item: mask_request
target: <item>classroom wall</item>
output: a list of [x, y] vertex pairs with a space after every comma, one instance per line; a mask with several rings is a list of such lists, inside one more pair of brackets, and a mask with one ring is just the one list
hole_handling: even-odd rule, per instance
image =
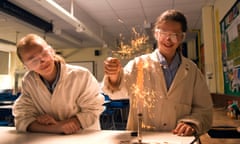
[[[63, 56], [67, 63], [73, 62], [90, 61], [94, 61], [95, 67], [94, 65], [95, 72], [95, 76], [98, 81], [101, 81], [103, 77], [104, 73], [103, 68], [103, 64], [104, 60], [108, 57], [110, 49], [108, 48], [101, 48], [98, 47], [94, 48], [83, 48], [75, 49], [77, 48], [69, 49], [64, 49], [59, 51], [61, 51]], [[95, 55], [95, 51], [97, 50], [99, 51], [99, 55]]]
[[[203, 21], [203, 27], [201, 31], [202, 42], [204, 43], [205, 47], [204, 53], [205, 57], [205, 70], [213, 72], [213, 78], [209, 80], [206, 74], [206, 79], [209, 85], [210, 91], [214, 93], [223, 93], [222, 71], [221, 66], [221, 60], [219, 54], [221, 53], [219, 43], [220, 37], [219, 32], [219, 28], [218, 26], [221, 20], [236, 1], [237, 0], [217, 0], [213, 6], [207, 6], [203, 7], [203, 17], [202, 15]], [[79, 48], [59, 49], [56, 50], [61, 52], [67, 63], [68, 62], [91, 61], [94, 61], [95, 65], [95, 76], [99, 82], [102, 80], [104, 74], [103, 67], [103, 63], [106, 58], [111, 55], [111, 49], [109, 48], [95, 47], [97, 48]], [[4, 49], [10, 52], [10, 58], [11, 62], [10, 63], [11, 65], [9, 69], [9, 75], [3, 76], [0, 75], [0, 83], [5, 86], [6, 80], [11, 82], [8, 87], [14, 88], [14, 83], [17, 81], [14, 79], [16, 71], [20, 73], [24, 72], [23, 65], [19, 61], [16, 55], [15, 51], [15, 47], [8, 48], [9, 47], [0, 47], [0, 50]], [[193, 50], [189, 49], [190, 57], [194, 58], [196, 53], [193, 53]], [[98, 56], [95, 55], [95, 50], [100, 50], [100, 55]], [[122, 65], [126, 64], [129, 60], [122, 60]], [[194, 48], [192, 41], [188, 45]], [[210, 28], [212, 29], [206, 29], [206, 26]], [[210, 32], [213, 34], [209, 37]]]
[[206, 80], [208, 84], [209, 88], [212, 93], [224, 93], [223, 82], [223, 78], [221, 58], [220, 29], [219, 24], [221, 20], [236, 1], [237, 0], [217, 0], [213, 6], [204, 6], [202, 10], [202, 18], [203, 22], [202, 27], [202, 34], [204, 46], [205, 64], [206, 75]]
[[[94, 67], [95, 71], [95, 76], [98, 81], [101, 82], [103, 78], [104, 74], [104, 61], [107, 57], [111, 57], [112, 55], [112, 48], [108, 47], [106, 48], [100, 47], [96, 47], [94, 48], [83, 48], [75, 49], [77, 48], [67, 49], [59, 49], [56, 51], [61, 51], [62, 55], [66, 61], [68, 63], [86, 61], [94, 61], [95, 65]], [[122, 65], [124, 66], [129, 60], [130, 59], [120, 59]], [[99, 55], [97, 56], [95, 55], [95, 51], [97, 50], [99, 51]]]
[[0, 51], [4, 52], [9, 53], [9, 55], [8, 62], [3, 59], [5, 58], [1, 57], [0, 58], [0, 62], [3, 63], [7, 63], [8, 67], [6, 68], [7, 74], [0, 74], [0, 90], [5, 89], [12, 89], [14, 79], [12, 78], [14, 77], [13, 74], [13, 70], [14, 66], [13, 57], [11, 53], [15, 51], [15, 46], [10, 44], [0, 43]]

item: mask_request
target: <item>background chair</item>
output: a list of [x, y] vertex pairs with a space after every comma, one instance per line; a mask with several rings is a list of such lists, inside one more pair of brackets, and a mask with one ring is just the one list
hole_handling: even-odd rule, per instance
[[114, 124], [116, 125], [115, 128], [118, 129], [125, 129], [128, 115], [129, 104], [129, 100], [128, 99], [112, 100], [108, 95], [104, 94], [103, 94], [105, 98], [105, 101], [108, 102], [107, 107], [108, 109], [113, 111], [114, 117], [113, 115]]
[[[123, 124], [124, 124], [127, 119], [127, 116], [126, 115], [128, 114], [129, 102], [130, 101], [124, 100], [112, 100], [109, 107], [112, 109], [115, 109], [117, 113], [118, 114], [116, 118], [119, 123], [119, 117], [122, 125]], [[126, 114], [127, 112], [127, 114], [124, 115], [124, 109]]]
[[5, 92], [0, 92], [0, 126], [14, 126], [14, 118], [12, 114], [12, 106], [14, 102], [19, 96], [21, 94], [13, 95], [11, 91], [3, 91]]
[[110, 129], [115, 130], [116, 128], [115, 122], [114, 118], [115, 110], [111, 109], [109, 106], [111, 102], [111, 100], [108, 96], [103, 94], [105, 99], [104, 104], [105, 108], [103, 112], [100, 117], [101, 127], [101, 129]]

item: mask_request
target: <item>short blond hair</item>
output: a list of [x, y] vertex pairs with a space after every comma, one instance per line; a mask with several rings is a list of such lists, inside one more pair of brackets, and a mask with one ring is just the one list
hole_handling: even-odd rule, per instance
[[37, 46], [49, 47], [53, 52], [54, 60], [57, 61], [62, 62], [60, 63], [65, 63], [65, 60], [60, 56], [56, 54], [53, 48], [49, 45], [48, 44], [43, 38], [35, 34], [29, 34], [27, 35], [20, 39], [21, 40], [17, 43], [16, 48], [17, 46], [17, 55], [19, 59], [23, 62], [21, 55], [21, 52], [22, 54], [23, 50], [26, 50], [31, 49]]

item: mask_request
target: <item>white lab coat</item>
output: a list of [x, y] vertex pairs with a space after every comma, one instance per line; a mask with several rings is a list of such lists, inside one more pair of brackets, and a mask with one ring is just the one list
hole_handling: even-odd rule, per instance
[[120, 80], [120, 85], [118, 89], [112, 89], [106, 76], [104, 77], [103, 84], [103, 89], [104, 93], [108, 94], [112, 99], [116, 99], [129, 97], [130, 101], [130, 108], [128, 120], [127, 129], [132, 130], [137, 130], [137, 115], [141, 106], [141, 103], [136, 102], [137, 96], [134, 86], [136, 83], [138, 75], [137, 63], [142, 60], [144, 65], [143, 72], [143, 85], [145, 94], [144, 99], [143, 109], [141, 112], [143, 115], [143, 130], [170, 131], [174, 129], [178, 122], [192, 123], [199, 134], [205, 133], [211, 126], [213, 113], [213, 106], [211, 97], [203, 75], [194, 63], [190, 60], [182, 56], [181, 57], [182, 61], [171, 85], [168, 91], [167, 89], [162, 68], [157, 55], [157, 49], [152, 53], [137, 57], [129, 62], [125, 67]]
[[30, 123], [36, 120], [36, 116], [47, 114], [51, 115], [57, 120], [64, 120], [76, 116], [80, 122], [83, 129], [92, 129], [99, 130], [100, 126], [99, 117], [103, 110], [104, 97], [100, 93], [99, 85], [97, 81], [93, 75], [86, 69], [82, 67], [73, 66], [66, 64], [61, 64], [61, 71], [59, 80], [52, 94], [49, 91], [42, 81], [37, 73], [30, 71], [24, 76], [22, 83], [22, 94], [16, 101], [13, 108], [13, 114], [15, 118], [15, 125], [17, 130], [25, 132]]

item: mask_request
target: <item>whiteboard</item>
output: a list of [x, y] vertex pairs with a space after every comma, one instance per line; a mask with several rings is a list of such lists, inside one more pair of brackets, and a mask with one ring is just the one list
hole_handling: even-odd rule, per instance
[[86, 68], [94, 75], [95, 75], [94, 62], [95, 61], [82, 61], [78, 62], [67, 62], [72, 65], [81, 66]]

